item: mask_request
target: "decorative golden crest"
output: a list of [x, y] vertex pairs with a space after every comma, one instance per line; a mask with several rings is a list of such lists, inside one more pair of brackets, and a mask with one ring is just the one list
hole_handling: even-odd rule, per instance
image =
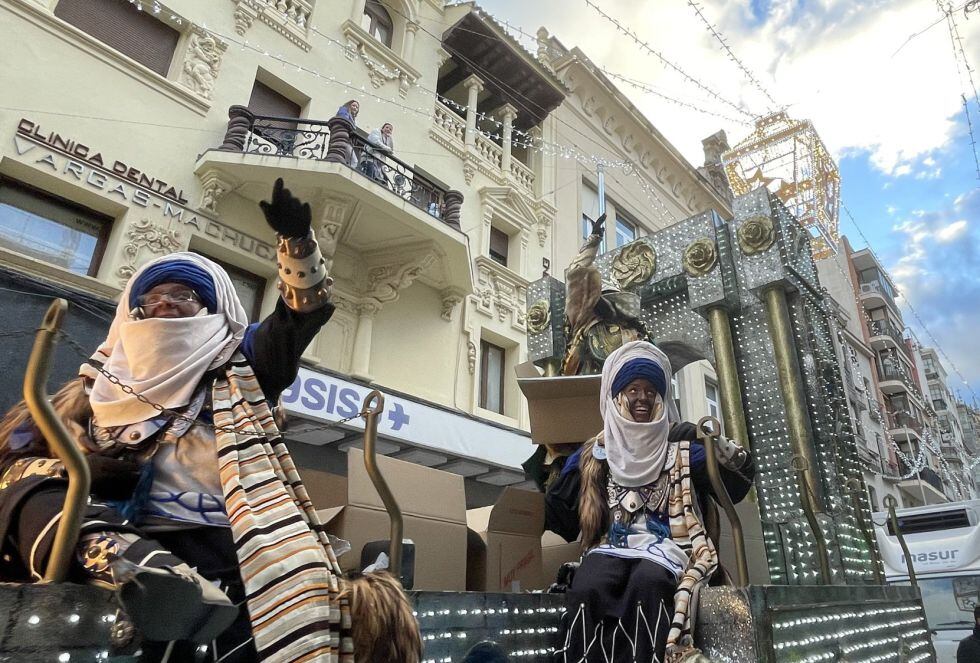
[[698, 277], [703, 276], [711, 271], [717, 262], [717, 252], [715, 242], [707, 238], [701, 238], [693, 242], [685, 249], [682, 261], [685, 272], [692, 277]]
[[770, 217], [763, 215], [758, 215], [749, 218], [740, 226], [737, 232], [737, 237], [740, 248], [745, 255], [752, 255], [763, 252], [771, 247], [775, 240], [774, 226]]
[[625, 289], [631, 285], [648, 281], [656, 271], [656, 254], [651, 246], [643, 242], [635, 242], [628, 245], [616, 256], [611, 265], [612, 276], [616, 280], [620, 287]]
[[528, 309], [526, 323], [528, 332], [533, 333], [540, 333], [547, 329], [550, 322], [550, 304], [545, 300], [538, 300]]

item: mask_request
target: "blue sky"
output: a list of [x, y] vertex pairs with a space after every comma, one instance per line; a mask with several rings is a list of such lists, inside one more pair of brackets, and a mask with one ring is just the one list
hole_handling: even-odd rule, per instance
[[[960, 371], [980, 395], [980, 249], [980, 194], [974, 156], [961, 104], [961, 92], [974, 99], [966, 74], [958, 72], [947, 25], [931, 0], [699, 0], [704, 14], [724, 35], [736, 55], [791, 117], [811, 119], [841, 170], [843, 200], [910, 303]], [[479, 4], [493, 16], [533, 34], [542, 24], [568, 47], [578, 46], [598, 65], [647, 84], [709, 112], [697, 114], [625, 84], [618, 85], [695, 166], [703, 162], [700, 140], [723, 127], [734, 145], [752, 130], [709, 114], [732, 112], [647, 54], [581, 0], [485, 0]], [[769, 102], [728, 59], [686, 0], [591, 0], [713, 91], [762, 115]], [[980, 11], [967, 17], [960, 10], [954, 17], [970, 66], [980, 65]], [[844, 213], [839, 227], [857, 249], [866, 244]], [[906, 308], [905, 321], [924, 345], [936, 344]], [[971, 393], [948, 364], [951, 388], [969, 399]], [[980, 109], [970, 104], [974, 130], [980, 139]]]

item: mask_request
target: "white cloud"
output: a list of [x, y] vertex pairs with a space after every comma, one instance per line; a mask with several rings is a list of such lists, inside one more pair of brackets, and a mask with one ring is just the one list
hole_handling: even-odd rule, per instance
[[896, 177], [899, 177], [910, 174], [912, 169], [911, 165], [907, 164], [902, 164], [894, 168], [891, 174]]
[[949, 243], [955, 241], [963, 236], [967, 230], [968, 224], [966, 220], [958, 220], [943, 227], [936, 231], [935, 236], [937, 241], [941, 243]]
[[[905, 302], [910, 303], [927, 326], [928, 331], [919, 324], [916, 316], [906, 313], [905, 322], [913, 327], [923, 343], [933, 345], [938, 342], [966, 378], [980, 385], [980, 363], [975, 346], [976, 331], [980, 325], [980, 276], [975, 268], [980, 254], [980, 229], [966, 220], [980, 216], [980, 189], [975, 189], [934, 211], [918, 210], [891, 229], [902, 241], [899, 255], [890, 260], [885, 256], [886, 264]], [[942, 359], [950, 370], [950, 386], [962, 385], [947, 360]], [[973, 389], [980, 392], [979, 385]]]
[[[856, 151], [868, 151], [872, 163], [885, 174], [909, 173], [913, 162], [935, 169], [933, 153], [953, 139], [961, 113], [959, 83], [944, 22], [903, 45], [907, 38], [940, 18], [934, 3], [917, 0], [826, 0], [807, 4], [794, 0], [773, 0], [763, 22], [752, 15], [750, 0], [704, 0], [704, 14], [721, 29], [733, 51], [793, 117], [811, 119], [835, 157]], [[532, 4], [515, 0], [482, 0], [486, 9], [531, 31], [543, 24], [568, 46], [579, 46], [599, 65], [653, 85], [667, 93], [729, 116], [736, 112], [661, 65], [581, 2], [570, 11], [565, 0], [541, 0]], [[726, 56], [686, 3], [649, 0], [630, 2], [608, 0], [601, 5], [690, 74], [726, 98], [763, 113], [768, 103]], [[751, 129], [684, 109], [619, 83], [620, 87], [694, 164], [701, 163], [701, 139], [723, 126], [734, 145]], [[980, 61], [980, 21], [964, 21], [959, 14], [959, 28], [972, 62]]]
[[915, 179], [921, 180], [932, 179], [937, 179], [941, 177], [942, 173], [942, 167], [937, 167], [930, 170], [920, 171], [915, 174]]

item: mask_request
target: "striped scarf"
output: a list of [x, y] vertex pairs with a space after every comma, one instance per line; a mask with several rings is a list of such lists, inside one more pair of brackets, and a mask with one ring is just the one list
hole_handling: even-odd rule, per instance
[[696, 608], [696, 593], [718, 568], [718, 557], [714, 544], [707, 535], [699, 514], [693, 491], [690, 470], [690, 441], [679, 441], [674, 465], [670, 470], [668, 506], [668, 514], [672, 540], [688, 554], [689, 560], [674, 595], [674, 613], [667, 641], [667, 661], [679, 660], [693, 649], [693, 639], [691, 633], [692, 614]]
[[212, 394], [214, 422], [218, 428], [233, 428], [247, 433], [216, 430], [220, 480], [240, 566], [256, 647], [262, 661], [280, 663], [316, 662], [321, 663], [353, 663], [349, 606], [339, 598], [342, 580], [338, 562], [275, 422], [251, 366], [237, 351], [223, 373], [215, 381]]
[[[690, 441], [678, 441], [674, 462], [669, 469], [668, 502], [668, 514], [671, 538], [688, 556], [689, 560], [674, 593], [674, 612], [667, 640], [666, 661], [679, 661], [695, 651], [691, 628], [697, 593], [718, 567], [718, 557], [714, 544], [708, 537], [700, 517], [693, 489], [690, 468]], [[581, 466], [582, 477], [580, 503], [580, 520], [583, 544], [592, 547], [601, 541], [608, 519], [608, 507], [606, 501], [606, 490], [608, 471], [606, 463], [595, 458], [592, 453], [596, 437], [583, 448]]]

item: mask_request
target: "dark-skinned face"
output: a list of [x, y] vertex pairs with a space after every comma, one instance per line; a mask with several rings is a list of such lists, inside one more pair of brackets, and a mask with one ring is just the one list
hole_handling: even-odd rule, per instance
[[652, 382], [643, 378], [637, 378], [630, 382], [622, 392], [626, 397], [629, 411], [634, 421], [644, 423], [651, 422], [660, 396]]

